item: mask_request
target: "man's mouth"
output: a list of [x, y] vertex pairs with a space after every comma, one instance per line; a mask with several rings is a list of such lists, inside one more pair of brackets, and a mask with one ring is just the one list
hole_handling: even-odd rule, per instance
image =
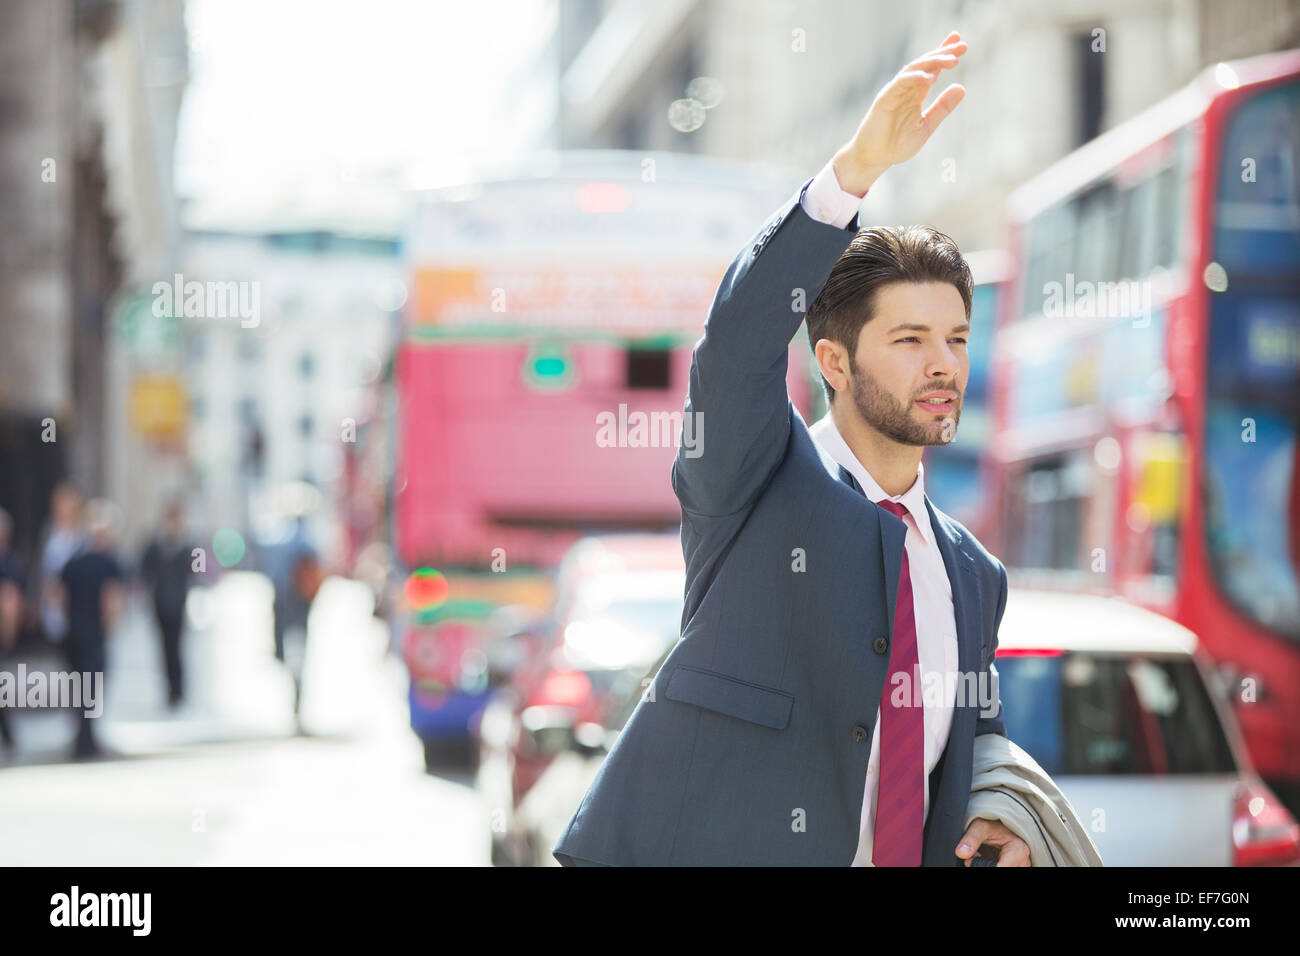
[[951, 412], [955, 407], [955, 399], [951, 396], [934, 396], [923, 399], [918, 399], [915, 403], [925, 411], [937, 414], [942, 414]]

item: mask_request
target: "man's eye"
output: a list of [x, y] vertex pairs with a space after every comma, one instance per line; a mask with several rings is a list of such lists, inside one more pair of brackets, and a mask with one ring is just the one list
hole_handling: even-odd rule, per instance
[[916, 336], [912, 336], [904, 338], [896, 340], [900, 342], [913, 341], [918, 341], [919, 343], [919, 338]]
[[963, 337], [954, 337], [953, 341], [965, 344], [967, 343], [967, 339]]

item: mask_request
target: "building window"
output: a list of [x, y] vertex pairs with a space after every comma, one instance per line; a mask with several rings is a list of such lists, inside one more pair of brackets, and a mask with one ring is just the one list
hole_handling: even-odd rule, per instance
[[1100, 133], [1104, 102], [1103, 65], [1105, 54], [1094, 50], [1093, 27], [1075, 34], [1074, 41], [1076, 52], [1076, 123], [1075, 146], [1081, 145], [1093, 139]]

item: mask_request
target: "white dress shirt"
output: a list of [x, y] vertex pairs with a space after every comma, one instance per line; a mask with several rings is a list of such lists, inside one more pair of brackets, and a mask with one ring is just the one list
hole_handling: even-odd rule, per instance
[[858, 211], [864, 197], [859, 197], [842, 189], [832, 167], [831, 162], [827, 162], [810, 183], [802, 198], [802, 207], [809, 217], [817, 221], [834, 225], [840, 228], [846, 227]]
[[[958, 649], [951, 585], [924, 499], [924, 466], [920, 463], [915, 481], [903, 494], [888, 497], [853, 453], [828, 414], [809, 428], [810, 435], [831, 457], [850, 472], [873, 503], [886, 499], [899, 502], [907, 509], [905, 546], [913, 595], [923, 705], [924, 741], [924, 820], [930, 809], [929, 777], [946, 747], [955, 710]], [[842, 190], [829, 162], [815, 177], [803, 195], [803, 209], [811, 218], [843, 228], [849, 224], [861, 204], [861, 198]], [[871, 866], [879, 774], [880, 716], [878, 701], [866, 779], [858, 847], [852, 866]]]

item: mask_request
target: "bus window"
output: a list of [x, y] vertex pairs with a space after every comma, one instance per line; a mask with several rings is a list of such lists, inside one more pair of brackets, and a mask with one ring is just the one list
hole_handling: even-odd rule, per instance
[[646, 389], [665, 390], [671, 386], [670, 366], [671, 353], [669, 349], [658, 348], [629, 348], [626, 352], [626, 388], [631, 389]]
[[1030, 222], [1027, 232], [1028, 279], [1023, 290], [1021, 317], [1039, 314], [1043, 311], [1044, 287], [1049, 282], [1065, 283], [1067, 272], [1077, 272], [1076, 225], [1077, 206], [1073, 203], [1064, 203], [1045, 210]]
[[1215, 211], [1214, 259], [1228, 270], [1230, 288], [1235, 274], [1241, 270], [1293, 278], [1300, 265], [1300, 84], [1292, 83], [1266, 91], [1246, 101], [1228, 121], [1222, 145]]
[[1076, 273], [1076, 281], [1109, 282], [1119, 278], [1116, 255], [1119, 245], [1115, 240], [1119, 230], [1119, 208], [1113, 186], [1107, 181], [1074, 200], [1079, 210], [1078, 221], [1079, 235], [1077, 259], [1072, 270]]
[[1010, 485], [1008, 506], [1005, 512], [1009, 526], [1006, 538], [1011, 548], [1008, 564], [1022, 568], [1078, 571], [1088, 568], [1090, 564], [1081, 565], [1089, 556], [1082, 547], [1081, 533], [1091, 488], [1092, 468], [1085, 453], [1076, 451], [1032, 462]]

